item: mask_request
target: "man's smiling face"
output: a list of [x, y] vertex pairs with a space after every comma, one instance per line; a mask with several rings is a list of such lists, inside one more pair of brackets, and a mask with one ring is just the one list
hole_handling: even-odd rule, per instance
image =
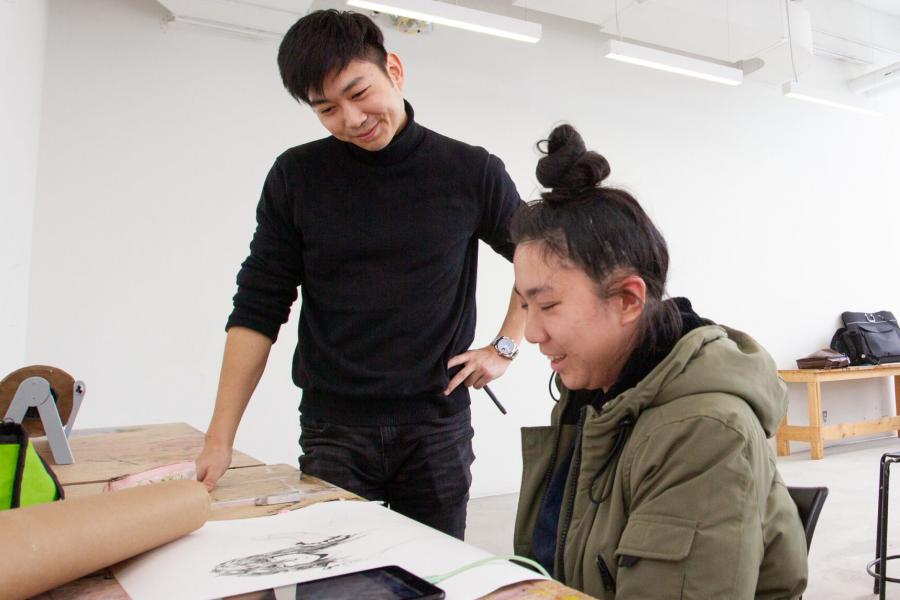
[[348, 142], [368, 151], [377, 151], [385, 148], [406, 123], [407, 118], [402, 95], [403, 69], [398, 57], [389, 53], [384, 70], [370, 61], [354, 60], [339, 72], [326, 78], [321, 92], [310, 91], [310, 104], [323, 126], [337, 139]]

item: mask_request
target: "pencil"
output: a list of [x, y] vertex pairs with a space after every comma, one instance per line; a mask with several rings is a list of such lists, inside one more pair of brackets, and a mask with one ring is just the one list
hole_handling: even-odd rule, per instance
[[490, 398], [500, 411], [502, 414], [506, 415], [507, 411], [506, 410], [489, 387], [486, 384], [483, 388]]

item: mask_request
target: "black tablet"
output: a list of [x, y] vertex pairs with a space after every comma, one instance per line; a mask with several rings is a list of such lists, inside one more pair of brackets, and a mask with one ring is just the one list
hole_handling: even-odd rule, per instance
[[297, 584], [295, 600], [330, 599], [328, 600], [442, 600], [445, 596], [444, 591], [398, 566], [390, 565]]

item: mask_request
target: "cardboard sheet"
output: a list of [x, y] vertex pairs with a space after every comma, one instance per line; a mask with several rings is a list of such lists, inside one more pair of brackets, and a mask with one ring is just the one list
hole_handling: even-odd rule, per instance
[[[287, 513], [250, 519], [211, 522], [189, 535], [118, 566], [113, 572], [133, 600], [180, 599], [209, 599], [276, 587], [384, 565], [396, 564], [422, 577], [444, 574], [466, 564], [487, 558], [490, 554], [393, 512], [376, 503], [337, 501], [317, 504]], [[507, 584], [541, 578], [531, 571], [504, 561], [481, 566], [448, 579], [437, 585], [446, 591], [448, 600], [476, 598]]]
[[0, 512], [0, 583], [0, 600], [30, 597], [176, 539], [201, 526], [210, 514], [209, 498], [204, 486], [196, 481], [173, 481], [98, 495], [9, 510]]

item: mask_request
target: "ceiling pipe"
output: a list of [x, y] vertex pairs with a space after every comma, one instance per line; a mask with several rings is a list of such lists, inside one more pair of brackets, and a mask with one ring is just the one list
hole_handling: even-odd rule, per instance
[[891, 65], [876, 70], [853, 79], [848, 82], [848, 86], [851, 91], [857, 93], [863, 93], [885, 85], [900, 81], [900, 61]]

